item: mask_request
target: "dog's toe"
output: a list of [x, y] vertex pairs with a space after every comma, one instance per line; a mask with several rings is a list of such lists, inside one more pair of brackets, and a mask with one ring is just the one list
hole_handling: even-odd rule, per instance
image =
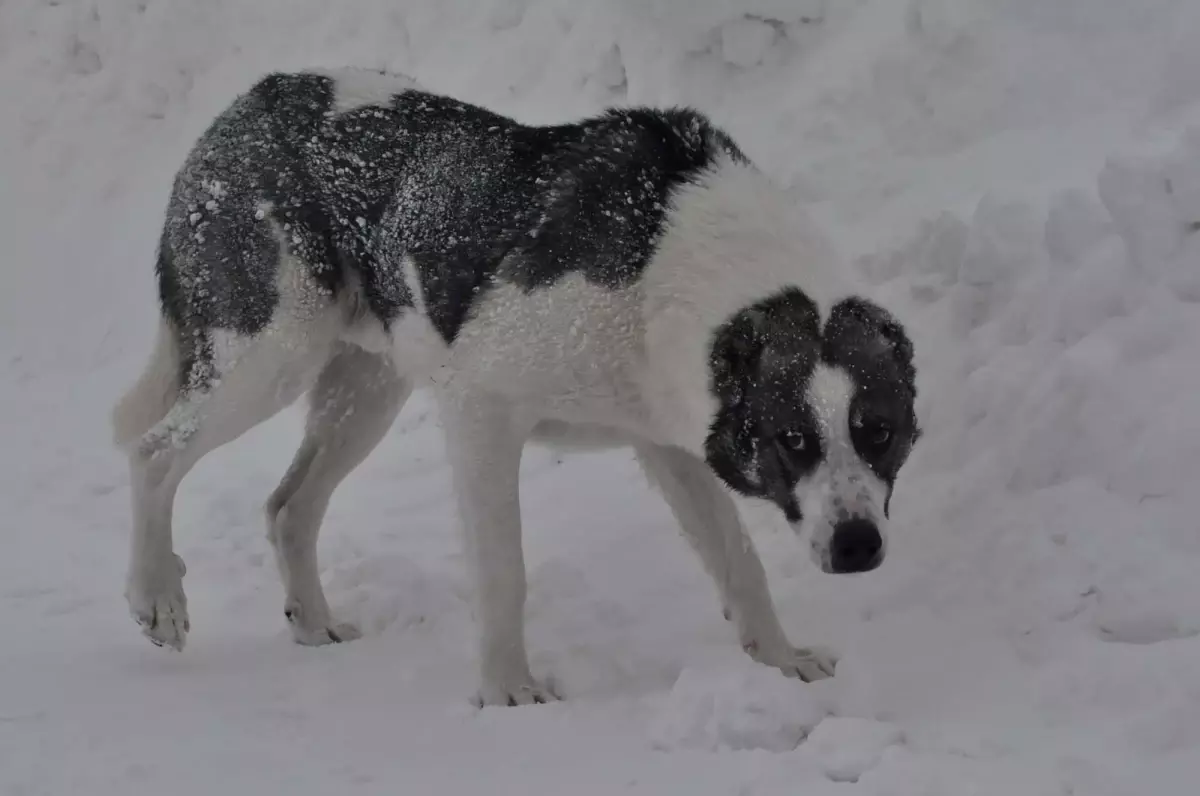
[[285, 614], [295, 642], [305, 646], [320, 646], [351, 641], [361, 637], [361, 631], [355, 624], [347, 622], [335, 622], [327, 616], [312, 617], [299, 603], [290, 603], [285, 609]]
[[562, 700], [550, 685], [541, 683], [531, 678], [526, 682], [507, 687], [501, 684], [490, 686], [485, 685], [476, 695], [473, 701], [476, 707], [493, 706], [506, 706], [513, 707], [534, 704], [545, 704]]
[[190, 627], [187, 609], [187, 601], [181, 580], [186, 570], [181, 558], [176, 555], [165, 565], [154, 567], [138, 568], [132, 571], [126, 586], [125, 595], [130, 613], [148, 639], [157, 646], [163, 646], [183, 650]]
[[821, 647], [795, 649], [793, 659], [785, 673], [797, 677], [805, 682], [812, 682], [834, 676], [838, 658], [832, 651]]
[[324, 629], [332, 643], [340, 643], [352, 641], [362, 637], [362, 633], [358, 626], [352, 623], [346, 622], [336, 623]]
[[787, 676], [797, 678], [805, 682], [812, 682], [834, 676], [838, 658], [836, 654], [824, 647], [793, 648], [780, 646], [776, 648], [764, 649], [752, 641], [744, 645], [745, 651], [758, 662], [777, 668]]
[[190, 622], [187, 614], [186, 603], [183, 593], [179, 591], [178, 595], [165, 595], [150, 599], [138, 600], [136, 604], [131, 601], [131, 613], [141, 628], [143, 634], [155, 645], [170, 647], [176, 650], [182, 650], [186, 642], [186, 637], [190, 629]]

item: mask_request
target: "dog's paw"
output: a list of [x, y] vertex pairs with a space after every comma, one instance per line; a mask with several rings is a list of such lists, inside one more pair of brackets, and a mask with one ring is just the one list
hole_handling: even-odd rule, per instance
[[834, 676], [838, 660], [837, 654], [823, 647], [794, 648], [792, 660], [780, 668], [788, 675], [796, 677], [805, 682], [812, 682]]
[[339, 623], [333, 622], [326, 626], [321, 626], [314, 628], [305, 628], [298, 625], [291, 625], [293, 639], [296, 643], [306, 646], [319, 646], [352, 641], [361, 637], [361, 630], [353, 623]]
[[513, 683], [496, 682], [484, 684], [473, 700], [476, 707], [493, 706], [516, 706], [534, 704], [543, 704], [562, 700], [550, 684], [539, 683], [531, 675], [518, 681]]
[[744, 645], [745, 651], [756, 661], [777, 668], [787, 676], [797, 678], [804, 682], [812, 682], [834, 676], [839, 656], [827, 648], [819, 647], [793, 648], [789, 647], [772, 650], [762, 650], [754, 641]]
[[335, 622], [327, 615], [313, 617], [298, 603], [289, 603], [285, 608], [285, 615], [295, 642], [305, 646], [320, 646], [351, 641], [361, 637], [361, 631], [355, 624], [347, 622]]
[[164, 571], [145, 573], [131, 576], [125, 594], [131, 615], [140, 626], [144, 635], [157, 646], [167, 646], [179, 651], [183, 649], [190, 626], [187, 610], [187, 602], [181, 581], [185, 570], [182, 559], [175, 555], [175, 566]]

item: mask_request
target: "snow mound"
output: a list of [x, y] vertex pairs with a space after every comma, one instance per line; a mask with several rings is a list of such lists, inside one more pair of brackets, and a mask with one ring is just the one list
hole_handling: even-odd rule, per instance
[[661, 708], [652, 728], [652, 747], [663, 751], [680, 749], [709, 751], [758, 749], [781, 753], [795, 749], [828, 712], [815, 693], [818, 688], [787, 677], [777, 670], [747, 662], [736, 665], [687, 668], [680, 675]]
[[818, 759], [821, 768], [828, 778], [836, 782], [856, 782], [865, 772], [878, 764], [884, 753], [889, 747], [903, 742], [903, 733], [899, 728], [888, 723], [853, 717], [830, 717], [822, 721], [807, 738], [805, 751]]
[[[1200, 264], [1200, 136], [1193, 130], [1165, 155], [1110, 160], [1100, 173], [1093, 193], [1076, 187], [1051, 196], [1044, 218], [1030, 204], [984, 197], [968, 219], [947, 212], [926, 223], [908, 243], [889, 254], [867, 256], [859, 263], [881, 289], [909, 308], [921, 368], [923, 421], [930, 432], [914, 456], [913, 481], [896, 492], [913, 527], [912, 547], [975, 573], [969, 580], [946, 576], [911, 584], [927, 599], [938, 590], [956, 591], [955, 600], [987, 591], [1012, 631], [1028, 632], [1044, 612], [1100, 630], [1109, 638], [1175, 637], [1194, 633], [1192, 568], [1199, 549], [1192, 518], [1200, 509], [1200, 496], [1190, 487], [1200, 459], [1200, 419], [1194, 410], [1200, 374], [1183, 364], [1200, 333], [1194, 288]], [[908, 502], [911, 495], [934, 492], [950, 472], [959, 474], [945, 500]], [[985, 603], [972, 609], [994, 614]]]

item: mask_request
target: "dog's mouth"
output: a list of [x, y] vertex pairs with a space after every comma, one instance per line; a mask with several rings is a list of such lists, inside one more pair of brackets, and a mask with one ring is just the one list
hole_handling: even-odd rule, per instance
[[818, 564], [821, 571], [825, 574], [830, 574], [843, 576], [850, 575], [864, 575], [878, 568], [882, 565], [884, 558], [881, 554], [863, 567], [854, 569], [839, 569], [833, 566], [831, 562], [827, 558], [823, 558]]

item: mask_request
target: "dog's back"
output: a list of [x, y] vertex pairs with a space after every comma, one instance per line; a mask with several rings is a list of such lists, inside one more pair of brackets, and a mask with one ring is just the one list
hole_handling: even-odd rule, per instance
[[[418, 90], [407, 79], [376, 76], [369, 97], [353, 90], [362, 74], [271, 74], [242, 95], [204, 132], [176, 177], [160, 244], [159, 291], [165, 317], [178, 332], [185, 357], [196, 364], [183, 381], [205, 380], [211, 329], [253, 336], [270, 324], [280, 297], [280, 257], [286, 253], [304, 268], [318, 294], [333, 299], [349, 284], [361, 293], [362, 304], [386, 328], [414, 304], [416, 287], [425, 313], [447, 345], [453, 341], [472, 306], [495, 280], [515, 283], [526, 289], [548, 285], [569, 271], [581, 271], [590, 281], [614, 288], [635, 279], [651, 253], [671, 187], [707, 166], [717, 148], [736, 154], [735, 146], [697, 114], [687, 111], [622, 110], [566, 126], [528, 127], [482, 108]], [[405, 259], [414, 265], [418, 286], [402, 272]]]

